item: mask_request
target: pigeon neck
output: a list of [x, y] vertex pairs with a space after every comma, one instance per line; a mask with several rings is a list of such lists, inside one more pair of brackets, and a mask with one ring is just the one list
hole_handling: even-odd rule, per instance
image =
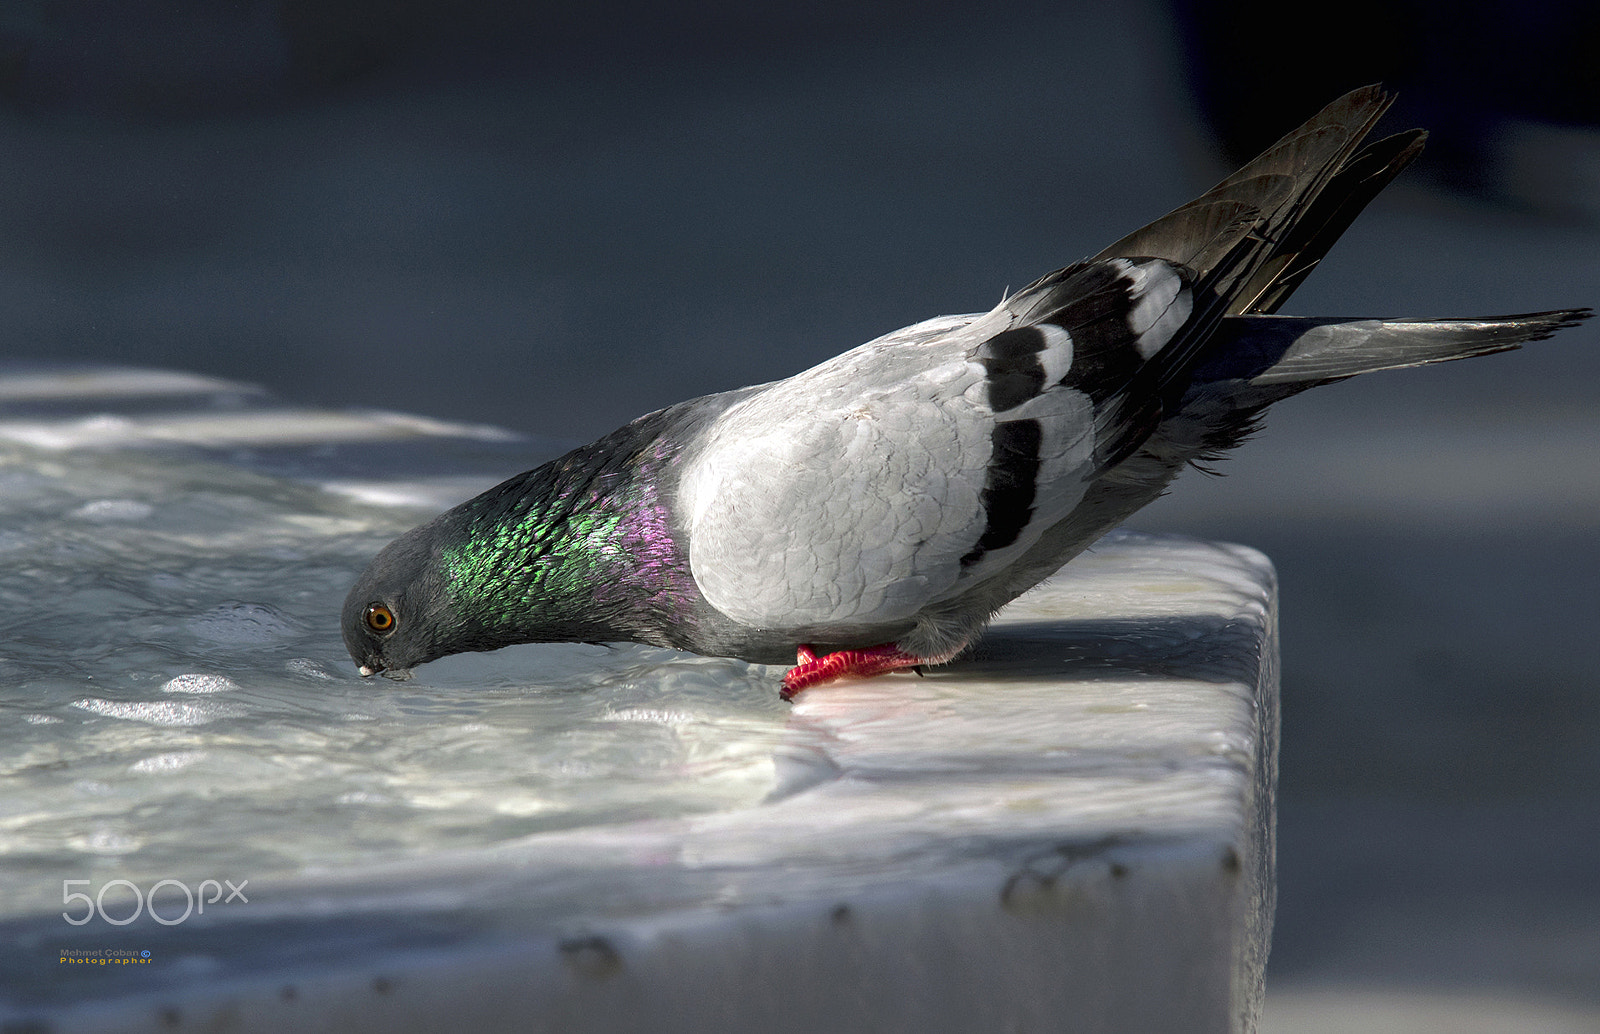
[[[657, 612], [681, 597], [674, 591], [687, 567], [676, 548], [653, 480], [638, 469], [638, 456], [628, 469], [590, 465], [581, 450], [512, 480], [459, 510], [460, 532], [441, 552], [449, 591], [459, 616], [485, 644], [508, 645], [514, 642], [635, 639], [660, 623]], [[530, 640], [528, 629], [538, 629], [538, 640]]]

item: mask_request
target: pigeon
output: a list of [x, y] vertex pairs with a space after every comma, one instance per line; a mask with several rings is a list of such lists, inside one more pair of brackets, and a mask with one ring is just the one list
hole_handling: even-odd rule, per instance
[[784, 380], [705, 396], [656, 411], [455, 507], [388, 544], [353, 585], [342, 611], [343, 638], [361, 674], [406, 678], [414, 666], [447, 655], [524, 643], [630, 641], [765, 664], [791, 664], [779, 693], [786, 699], [824, 681], [944, 664], [969, 649], [995, 613], [1159, 495], [1185, 466], [1210, 463], [1254, 432], [1267, 406], [1308, 388], [1359, 374], [1502, 352], [1548, 336], [1591, 315], [1586, 308], [1477, 319], [1300, 318], [1275, 314], [1365, 206], [1421, 151], [1426, 133], [1417, 129], [1361, 145], [1393, 98], [1374, 85], [1344, 95], [1200, 197], [1106, 247], [1011, 294], [987, 313], [937, 317], [885, 335]]

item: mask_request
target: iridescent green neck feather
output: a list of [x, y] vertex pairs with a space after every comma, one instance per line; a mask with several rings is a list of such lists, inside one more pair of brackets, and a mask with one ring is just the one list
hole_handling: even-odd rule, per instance
[[687, 601], [688, 564], [672, 538], [655, 476], [666, 461], [655, 441], [619, 455], [587, 447], [512, 480], [450, 512], [451, 531], [438, 544], [438, 563], [452, 605], [477, 649], [518, 642], [631, 639], [665, 644]]

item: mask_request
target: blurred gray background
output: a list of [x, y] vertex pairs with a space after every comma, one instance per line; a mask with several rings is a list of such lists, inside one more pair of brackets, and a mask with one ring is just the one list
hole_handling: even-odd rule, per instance
[[[167, 366], [258, 382], [295, 401], [387, 407], [581, 441], [683, 397], [788, 375], [878, 334], [934, 314], [975, 310], [1185, 201], [1343, 90], [1380, 78], [1402, 94], [1384, 128], [1431, 127], [1430, 152], [1364, 216], [1285, 309], [1301, 314], [1483, 315], [1600, 303], [1600, 13], [1578, 0], [1472, 4], [1362, 0], [1285, 19], [1278, 4], [1004, 2], [986, 5], [795, 3], [554, 4], [389, 0], [9, 0], [0, 10], [0, 351], [9, 357]], [[1286, 403], [1218, 479], [1192, 473], [1133, 525], [1247, 542], [1269, 552], [1281, 571], [1284, 668], [1279, 921], [1270, 971], [1268, 1029], [1407, 1029], [1407, 1001], [1499, 1002], [1459, 1011], [1466, 1030], [1503, 1010], [1522, 1029], [1570, 1029], [1600, 1016], [1600, 333], [1591, 325], [1517, 353], [1332, 386]]]

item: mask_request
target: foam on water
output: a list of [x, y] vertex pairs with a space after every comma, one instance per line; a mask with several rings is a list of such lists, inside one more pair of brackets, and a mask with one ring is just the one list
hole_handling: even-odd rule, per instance
[[6, 621], [0, 648], [0, 757], [7, 789], [0, 799], [0, 897], [12, 911], [61, 909], [63, 880], [256, 879], [499, 842], [547, 830], [755, 804], [775, 785], [772, 750], [787, 720], [772, 670], [643, 648], [562, 644], [451, 658], [424, 667], [408, 683], [358, 679], [339, 639], [338, 608], [354, 575], [384, 542], [424, 516], [193, 458], [124, 451], [47, 451], [24, 444], [0, 444], [0, 605]]

